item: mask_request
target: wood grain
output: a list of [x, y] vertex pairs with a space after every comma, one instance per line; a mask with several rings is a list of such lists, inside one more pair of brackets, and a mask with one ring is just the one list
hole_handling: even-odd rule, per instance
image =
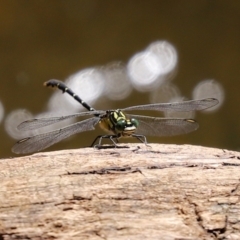
[[44, 152], [22, 157], [10, 159], [1, 159], [0, 164], [0, 239], [145, 239], [240, 239], [240, 152], [186, 145], [169, 145], [151, 144], [151, 148], [140, 144], [123, 144], [129, 148], [109, 148], [100, 150], [89, 148], [51, 152]]

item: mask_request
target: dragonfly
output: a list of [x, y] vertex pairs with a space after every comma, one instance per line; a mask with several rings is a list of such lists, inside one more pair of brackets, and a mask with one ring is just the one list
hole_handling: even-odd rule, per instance
[[[132, 111], [148, 110], [155, 111], [190, 111], [203, 110], [217, 105], [219, 101], [215, 98], [209, 98], [179, 102], [167, 103], [158, 103], [134, 106], [127, 107], [123, 109], [111, 110], [96, 110], [90, 106], [62, 82], [58, 80], [49, 80], [43, 84], [47, 87], [57, 88], [63, 92], [69, 94], [85, 108], [89, 111], [85, 112], [82, 112], [70, 115], [56, 117], [32, 119], [22, 122], [17, 128], [22, 131], [39, 129], [65, 120], [80, 117], [91, 117], [56, 130], [24, 138], [15, 143], [12, 149], [13, 152], [19, 154], [26, 154], [40, 151], [72, 135], [83, 132], [94, 130], [96, 125], [99, 124], [101, 128], [107, 132], [107, 134], [98, 136], [96, 137], [91, 146], [99, 148], [102, 146], [102, 139], [110, 139], [114, 147], [118, 147], [119, 138], [133, 137], [137, 139], [141, 142], [147, 144], [146, 136], [171, 136], [188, 133], [196, 130], [199, 125], [194, 119], [153, 117], [144, 115], [136, 115], [127, 112]], [[94, 144], [98, 141], [98, 144]]]

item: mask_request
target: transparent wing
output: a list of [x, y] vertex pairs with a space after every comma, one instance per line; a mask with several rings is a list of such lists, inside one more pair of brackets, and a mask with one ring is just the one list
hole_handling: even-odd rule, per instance
[[198, 124], [195, 120], [189, 119], [167, 118], [162, 118], [145, 116], [137, 115], [133, 115], [127, 114], [128, 117], [137, 119], [139, 121], [139, 125], [134, 133], [149, 136], [171, 136], [189, 133], [197, 129], [199, 125]]
[[124, 109], [122, 109], [123, 111], [138, 110], [148, 110], [167, 111], [186, 111], [203, 110], [214, 106], [218, 104], [219, 102], [217, 99], [213, 98], [205, 98], [207, 99], [195, 100], [187, 101], [171, 103], [160, 103], [144, 105], [134, 106], [128, 107]]
[[34, 152], [39, 151], [48, 147], [74, 134], [81, 132], [93, 130], [95, 129], [94, 126], [99, 122], [100, 118], [96, 117], [92, 117], [94, 118], [87, 119], [80, 122], [75, 123], [66, 127], [53, 131], [41, 134], [31, 137], [25, 138], [19, 141], [13, 146], [12, 150], [14, 153], [21, 154], [25, 154]]
[[57, 123], [61, 121], [69, 119], [83, 116], [94, 115], [98, 115], [106, 112], [102, 111], [90, 111], [88, 112], [84, 112], [71, 115], [64, 116], [58, 117], [43, 118], [37, 119], [32, 119], [22, 122], [17, 128], [22, 131], [29, 130], [34, 130], [40, 128]]

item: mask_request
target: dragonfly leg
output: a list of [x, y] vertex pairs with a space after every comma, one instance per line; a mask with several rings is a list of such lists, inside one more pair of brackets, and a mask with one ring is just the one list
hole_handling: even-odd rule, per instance
[[[102, 140], [103, 138], [110, 139], [114, 145], [116, 147], [117, 147], [118, 137], [120, 136], [114, 135], [101, 135], [97, 136], [91, 145], [91, 147], [97, 148], [101, 146], [102, 144]], [[94, 145], [95, 143], [99, 138], [98, 144]], [[116, 141], [114, 140], [115, 138], [116, 140]]]
[[[117, 144], [119, 141], [118, 141], [118, 136], [117, 135], [110, 135], [109, 139], [112, 141], [112, 143], [115, 145], [115, 147], [117, 147]], [[114, 140], [114, 139], [116, 139]], [[117, 140], [115, 141], [115, 140]]]
[[143, 135], [133, 134], [130, 136], [137, 138], [140, 142], [144, 143], [147, 147], [151, 147], [150, 144], [149, 146], [146, 138], [147, 137]]

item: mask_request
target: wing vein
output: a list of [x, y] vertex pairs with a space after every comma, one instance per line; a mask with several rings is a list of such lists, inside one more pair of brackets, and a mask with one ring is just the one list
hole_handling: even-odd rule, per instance
[[86, 131], [95, 130], [94, 126], [99, 122], [100, 118], [98, 117], [92, 117], [94, 118], [87, 119], [70, 125], [66, 127], [49, 132], [33, 136], [33, 137], [26, 138], [19, 141], [13, 146], [12, 151], [15, 153], [25, 153], [23, 154], [39, 151], [44, 149], [70, 136], [77, 133]]

